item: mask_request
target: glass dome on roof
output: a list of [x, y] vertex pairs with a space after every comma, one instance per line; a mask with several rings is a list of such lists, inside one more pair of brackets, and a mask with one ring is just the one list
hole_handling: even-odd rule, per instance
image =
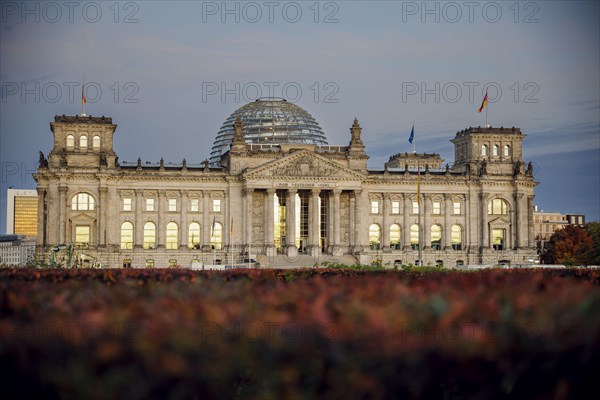
[[231, 114], [222, 125], [213, 144], [210, 159], [211, 165], [218, 165], [221, 156], [229, 150], [234, 134], [234, 126], [236, 119], [240, 117], [243, 127], [244, 137], [247, 143], [258, 144], [269, 144], [290, 143], [328, 145], [325, 135], [316, 120], [306, 111], [300, 107], [281, 98], [260, 98], [252, 102], [244, 105]]

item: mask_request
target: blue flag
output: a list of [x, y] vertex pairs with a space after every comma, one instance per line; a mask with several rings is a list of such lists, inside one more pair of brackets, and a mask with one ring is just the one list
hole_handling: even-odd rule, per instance
[[411, 143], [412, 145], [414, 138], [414, 126], [413, 124], [409, 138], [409, 143]]

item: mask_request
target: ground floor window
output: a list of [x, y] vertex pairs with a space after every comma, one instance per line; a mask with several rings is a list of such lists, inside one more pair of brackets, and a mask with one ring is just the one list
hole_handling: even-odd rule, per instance
[[493, 229], [492, 232], [492, 246], [494, 250], [504, 250], [505, 246], [505, 229]]
[[153, 268], [155, 266], [154, 261], [153, 259], [146, 259], [145, 266], [148, 268]]
[[372, 250], [379, 250], [380, 248], [380, 236], [381, 230], [379, 225], [375, 224], [371, 224], [369, 228], [369, 245]]
[[89, 246], [90, 240], [90, 227], [88, 226], [76, 226], [75, 229], [75, 238], [76, 246], [80, 248], [86, 248]]
[[131, 268], [132, 266], [132, 260], [130, 259], [124, 259], [123, 262], [123, 268]]

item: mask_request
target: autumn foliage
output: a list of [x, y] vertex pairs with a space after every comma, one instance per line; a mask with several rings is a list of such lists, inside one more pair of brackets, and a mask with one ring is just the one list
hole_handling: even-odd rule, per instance
[[0, 367], [5, 398], [161, 398], [224, 398], [276, 399], [291, 398], [582, 398], [597, 388], [596, 376], [600, 366], [600, 272], [596, 270], [493, 270], [474, 272], [365, 271], [333, 269], [217, 271], [157, 270], [11, 270], [0, 270]]
[[594, 241], [592, 237], [585, 229], [579, 226], [568, 225], [563, 229], [559, 230], [554, 233], [547, 244], [547, 248], [542, 256], [542, 261], [547, 264], [582, 265], [589, 265], [594, 264], [594, 257], [592, 254], [594, 250]]

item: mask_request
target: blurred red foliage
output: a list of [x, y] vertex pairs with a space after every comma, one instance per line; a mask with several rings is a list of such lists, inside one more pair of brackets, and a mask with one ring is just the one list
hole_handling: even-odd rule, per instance
[[491, 270], [472, 272], [363, 271], [346, 269], [195, 271], [175, 269], [115, 270], [44, 270], [0, 269], [0, 370], [4, 381], [3, 392], [11, 397], [164, 398], [464, 398], [526, 397], [531, 398], [582, 398], [597, 386], [594, 379], [600, 367], [600, 274], [599, 270]]

